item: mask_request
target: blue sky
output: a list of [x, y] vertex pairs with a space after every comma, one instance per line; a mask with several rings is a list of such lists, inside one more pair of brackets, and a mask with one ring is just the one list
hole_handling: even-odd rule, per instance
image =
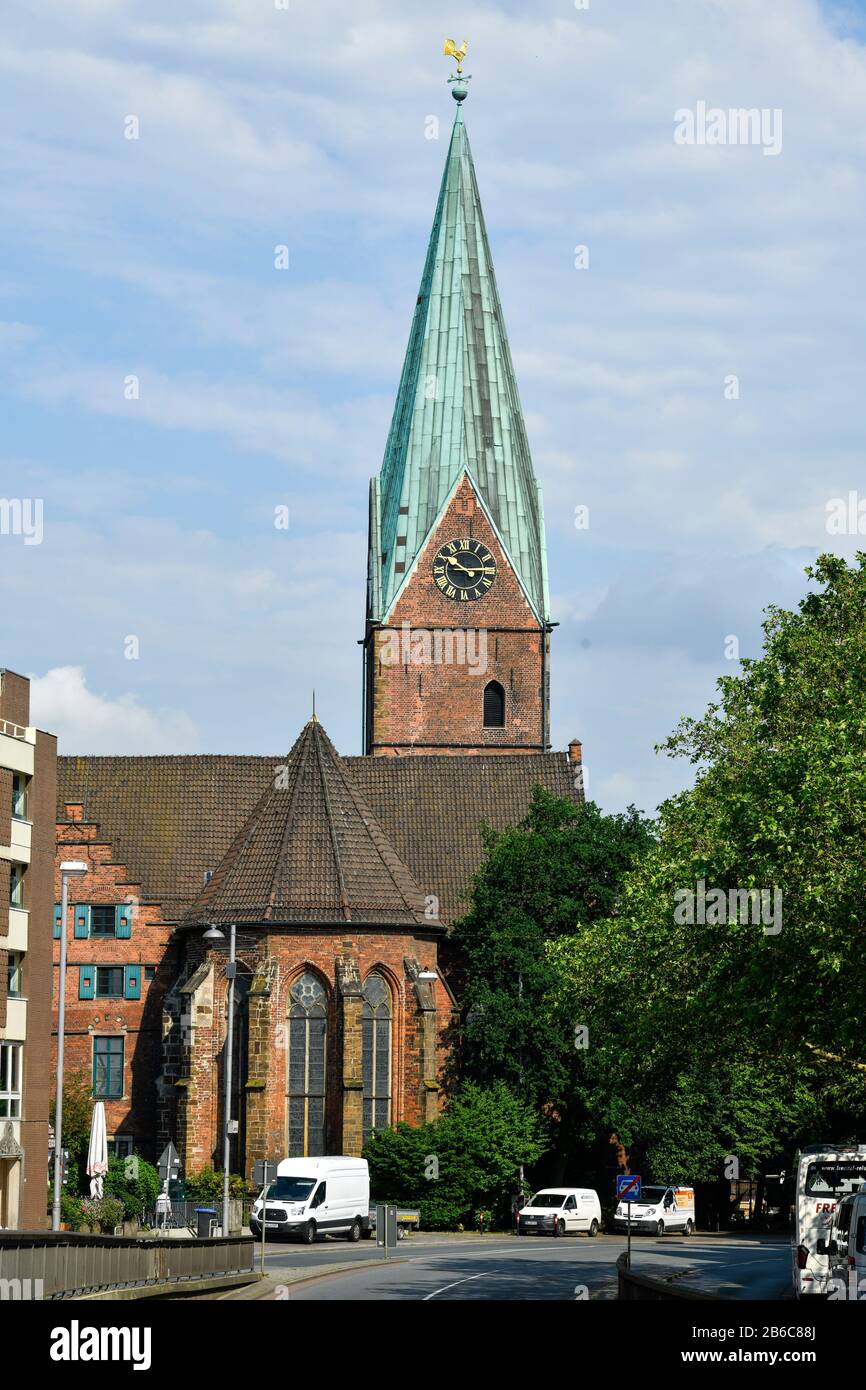
[[[284, 752], [307, 717], [314, 685], [319, 715], [341, 752], [359, 752], [367, 478], [379, 469], [453, 116], [442, 39], [468, 37], [471, 93], [465, 112], [537, 472], [545, 492], [554, 616], [553, 733], [555, 746], [583, 739], [592, 796], [611, 811], [633, 801], [649, 811], [690, 774], [652, 751], [683, 714], [698, 714], [712, 696], [732, 634], [742, 655], [758, 654], [762, 608], [795, 605], [804, 590], [803, 566], [822, 548], [853, 554], [859, 539], [826, 534], [827, 501], [866, 486], [864, 477], [863, 170], [866, 141], [865, 6], [797, 0], [602, 0], [433, 7], [420, 3], [206, 2], [8, 1], [0, 50], [4, 207], [0, 277], [0, 496], [44, 499], [43, 543], [0, 534], [0, 663], [34, 677], [35, 719], [60, 734], [62, 752]], [[783, 142], [777, 158], [754, 146], [677, 146], [674, 111], [708, 106], [781, 109]], [[277, 505], [290, 507], [289, 531], [273, 528]], [[274, 269], [274, 246], [289, 247], [289, 270]], [[574, 246], [589, 246], [589, 269], [575, 270]], [[589, 506], [589, 530], [574, 529], [577, 505]], [[124, 399], [127, 376], [139, 376], [139, 400]], [[123, 138], [128, 116], [138, 117], [139, 139]], [[725, 399], [728, 376], [739, 377], [739, 399]]]

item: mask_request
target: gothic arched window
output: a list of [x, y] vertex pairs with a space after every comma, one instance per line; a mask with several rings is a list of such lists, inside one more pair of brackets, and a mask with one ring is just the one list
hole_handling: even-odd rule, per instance
[[374, 973], [369, 975], [363, 989], [362, 1032], [363, 1135], [365, 1141], [372, 1130], [386, 1127], [391, 1123], [392, 1023], [392, 1003], [390, 987], [381, 975]]
[[293, 984], [290, 991], [288, 1077], [288, 1157], [319, 1156], [325, 1153], [325, 1118], [327, 995], [321, 981], [310, 971], [305, 971]]
[[505, 693], [501, 684], [496, 681], [490, 681], [485, 688], [483, 698], [483, 724], [485, 728], [503, 728], [505, 724]]

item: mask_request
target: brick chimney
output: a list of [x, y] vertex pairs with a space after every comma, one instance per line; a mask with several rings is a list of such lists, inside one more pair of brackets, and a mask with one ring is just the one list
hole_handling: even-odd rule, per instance
[[569, 762], [574, 765], [582, 765], [582, 745], [579, 740], [575, 739], [569, 742], [568, 751]]

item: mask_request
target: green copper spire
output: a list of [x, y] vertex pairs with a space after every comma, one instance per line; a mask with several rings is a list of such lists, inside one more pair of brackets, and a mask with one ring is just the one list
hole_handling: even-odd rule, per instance
[[534, 474], [462, 109], [468, 91], [467, 76], [452, 78], [452, 94], [458, 104], [392, 421], [378, 484], [374, 482], [371, 510], [371, 617], [383, 619], [462, 473], [467, 471], [489, 512], [538, 618], [548, 619], [541, 499]]

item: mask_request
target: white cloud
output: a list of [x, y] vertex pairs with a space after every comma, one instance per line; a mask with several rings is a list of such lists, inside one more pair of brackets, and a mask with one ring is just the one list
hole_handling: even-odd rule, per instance
[[58, 749], [61, 754], [145, 754], [187, 752], [196, 744], [197, 731], [193, 721], [182, 711], [151, 711], [144, 707], [134, 695], [126, 694], [112, 699], [88, 690], [83, 667], [65, 666], [48, 670], [45, 675], [31, 678], [31, 717], [36, 726], [58, 735]]

